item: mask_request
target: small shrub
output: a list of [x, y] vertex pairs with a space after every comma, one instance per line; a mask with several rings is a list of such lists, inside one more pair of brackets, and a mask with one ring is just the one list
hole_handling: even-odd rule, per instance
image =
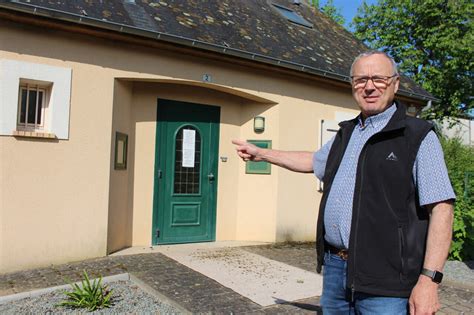
[[451, 182], [456, 195], [456, 199], [454, 211], [453, 238], [449, 255], [449, 260], [458, 260], [462, 261], [474, 259], [474, 200], [472, 183], [465, 178], [467, 173], [474, 174], [474, 148], [466, 145], [463, 145], [459, 139], [449, 139], [442, 136], [440, 140], [443, 148], [446, 163]]
[[107, 308], [111, 306], [111, 299], [113, 290], [108, 290], [106, 285], [102, 285], [102, 276], [91, 282], [85, 269], [83, 273], [84, 277], [81, 285], [69, 282], [73, 290], [72, 292], [65, 291], [64, 293], [68, 299], [61, 302], [57, 306], [68, 306], [74, 308], [85, 308], [90, 311], [94, 311], [101, 308]]

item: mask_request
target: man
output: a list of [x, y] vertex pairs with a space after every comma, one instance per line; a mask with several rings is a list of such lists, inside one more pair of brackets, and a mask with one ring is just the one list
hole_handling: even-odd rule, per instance
[[351, 66], [352, 92], [361, 112], [356, 119], [340, 123], [341, 127], [336, 136], [316, 152], [296, 152], [262, 149], [242, 141], [234, 140], [238, 154], [243, 160], [266, 161], [296, 172], [312, 172], [325, 183], [319, 213], [317, 234], [318, 272], [323, 264], [323, 291], [321, 302], [324, 314], [406, 314], [408, 309], [411, 314], [433, 314], [440, 308], [437, 291], [451, 241], [454, 193], [449, 180], [440, 144], [430, 124], [422, 120], [406, 116], [406, 109], [401, 105], [394, 103], [394, 97], [400, 83], [395, 62], [383, 52], [371, 51], [358, 56]]

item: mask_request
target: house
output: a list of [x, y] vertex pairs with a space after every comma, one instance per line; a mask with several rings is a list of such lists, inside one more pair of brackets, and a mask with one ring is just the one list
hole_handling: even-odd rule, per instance
[[[316, 150], [331, 136], [338, 121], [354, 117], [358, 112], [352, 97], [348, 74], [352, 59], [367, 48], [347, 31], [310, 6], [282, 0], [221, 1], [167, 0], [76, 0], [1, 0], [0, 9], [0, 271], [5, 272], [101, 256], [127, 247], [224, 240], [277, 241], [314, 241], [318, 206], [321, 196], [320, 185], [311, 174], [297, 174], [261, 163], [244, 163], [237, 158], [231, 139], [257, 140], [258, 145], [289, 150]], [[398, 99], [415, 112], [435, 98], [407, 78], [402, 78]]]
[[438, 128], [439, 132], [449, 138], [455, 138], [459, 139], [462, 144], [467, 145], [474, 146], [474, 118], [466, 114], [466, 117], [458, 118], [454, 121], [448, 119], [438, 120], [434, 122]]

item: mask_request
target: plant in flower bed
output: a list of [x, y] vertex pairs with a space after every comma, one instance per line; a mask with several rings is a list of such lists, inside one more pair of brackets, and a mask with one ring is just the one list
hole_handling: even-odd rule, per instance
[[83, 273], [84, 279], [81, 281], [82, 285], [69, 282], [73, 290], [70, 292], [65, 290], [64, 293], [67, 297], [67, 299], [59, 303], [58, 306], [68, 306], [74, 308], [85, 308], [90, 311], [94, 311], [98, 309], [110, 307], [113, 290], [108, 290], [107, 286], [102, 284], [102, 276], [91, 282], [85, 269]]

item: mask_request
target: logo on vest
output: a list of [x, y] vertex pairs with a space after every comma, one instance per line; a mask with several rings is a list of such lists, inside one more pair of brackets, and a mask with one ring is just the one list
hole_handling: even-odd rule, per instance
[[398, 161], [398, 157], [393, 153], [395, 152], [391, 152], [387, 157], [386, 160], [394, 161]]

